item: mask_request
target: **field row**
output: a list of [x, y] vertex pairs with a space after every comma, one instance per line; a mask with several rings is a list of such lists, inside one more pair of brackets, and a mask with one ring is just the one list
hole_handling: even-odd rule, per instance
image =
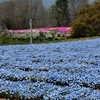
[[41, 100], [39, 99], [48, 100], [99, 100], [100, 98], [100, 39], [95, 39], [93, 40], [89, 40], [70, 42], [66, 42], [56, 43], [44, 44], [24, 45], [16, 45], [4, 46], [0, 46], [0, 93], [0, 97], [2, 97], [6, 96], [6, 98], [19, 98], [23, 100], [27, 99], [29, 100], [36, 99]]

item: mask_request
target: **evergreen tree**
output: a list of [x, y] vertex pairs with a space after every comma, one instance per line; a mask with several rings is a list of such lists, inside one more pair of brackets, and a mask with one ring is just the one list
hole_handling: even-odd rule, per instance
[[68, 0], [56, 0], [55, 4], [56, 16], [58, 19], [57, 18], [58, 22], [58, 26], [68, 26], [70, 21], [69, 18], [69, 11]]

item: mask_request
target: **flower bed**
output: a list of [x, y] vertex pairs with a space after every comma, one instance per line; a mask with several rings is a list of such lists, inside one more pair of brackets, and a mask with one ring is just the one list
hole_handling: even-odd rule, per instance
[[[72, 28], [72, 26], [68, 26], [70, 27], [55, 27], [41, 28], [34, 28], [33, 27], [32, 32], [47, 32], [56, 30], [62, 33], [66, 33], [66, 34], [70, 33], [70, 32]], [[21, 30], [12, 30], [13, 33], [26, 33], [30, 32], [30, 29], [21, 29], [23, 30], [19, 29]]]
[[[19, 44], [29, 44], [30, 40], [30, 33], [28, 32], [29, 33], [25, 32], [22, 32], [14, 33], [11, 31], [4, 31], [3, 33], [3, 30], [0, 34], [0, 45], [4, 45]], [[32, 32], [32, 40], [33, 42], [31, 43], [45, 43], [58, 41], [67, 40], [68, 38], [67, 34], [59, 32], [57, 30], [55, 31], [41, 32]]]
[[[43, 40], [47, 40], [51, 39], [51, 40], [55, 39], [58, 40], [64, 40], [68, 38], [68, 35], [67, 34], [56, 31], [50, 31], [46, 32], [32, 32], [32, 39], [35, 40], [42, 38]], [[20, 32], [18, 33], [13, 33], [12, 35], [13, 39], [21, 39], [26, 40], [24, 39], [30, 38], [30, 33]]]
[[0, 46], [0, 98], [4, 98], [2, 97], [14, 99], [19, 98], [23, 100], [27, 99], [30, 100], [36, 99], [39, 100], [69, 100], [99, 100], [100, 98], [100, 39], [96, 39], [94, 40], [88, 40], [80, 41], [70, 42], [52, 43], [48, 44], [20, 45]]

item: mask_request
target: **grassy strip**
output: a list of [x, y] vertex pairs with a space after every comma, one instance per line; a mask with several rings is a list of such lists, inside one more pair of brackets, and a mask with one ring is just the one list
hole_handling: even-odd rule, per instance
[[[63, 42], [69, 42], [81, 40], [93, 39], [100, 38], [100, 36], [96, 36], [81, 38], [76, 38], [66, 37], [60, 38], [58, 39], [54, 37], [52, 38], [46, 39], [44, 36], [40, 35], [41, 36], [37, 38], [32, 40], [33, 45], [34, 44], [45, 43], [50, 43]], [[10, 34], [10, 35], [6, 33], [2, 34], [0, 34], [0, 45], [10, 45], [23, 44], [29, 44], [30, 42], [30, 38], [29, 37], [25, 38], [14, 38], [13, 35]]]

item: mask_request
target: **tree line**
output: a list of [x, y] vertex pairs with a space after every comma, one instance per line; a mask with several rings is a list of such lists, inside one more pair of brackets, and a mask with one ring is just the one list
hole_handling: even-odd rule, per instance
[[45, 7], [42, 0], [7, 0], [9, 1], [4, 1], [0, 3], [0, 26], [1, 24], [3, 28], [12, 29], [20, 29], [29, 28], [29, 19], [32, 18], [33, 20], [33, 28], [46, 27], [63, 26], [67, 26], [71, 25], [71, 22], [76, 19], [79, 15], [79, 9], [84, 7], [85, 5], [89, 3], [89, 1], [87, 0], [56, 0], [55, 4], [48, 8]]

